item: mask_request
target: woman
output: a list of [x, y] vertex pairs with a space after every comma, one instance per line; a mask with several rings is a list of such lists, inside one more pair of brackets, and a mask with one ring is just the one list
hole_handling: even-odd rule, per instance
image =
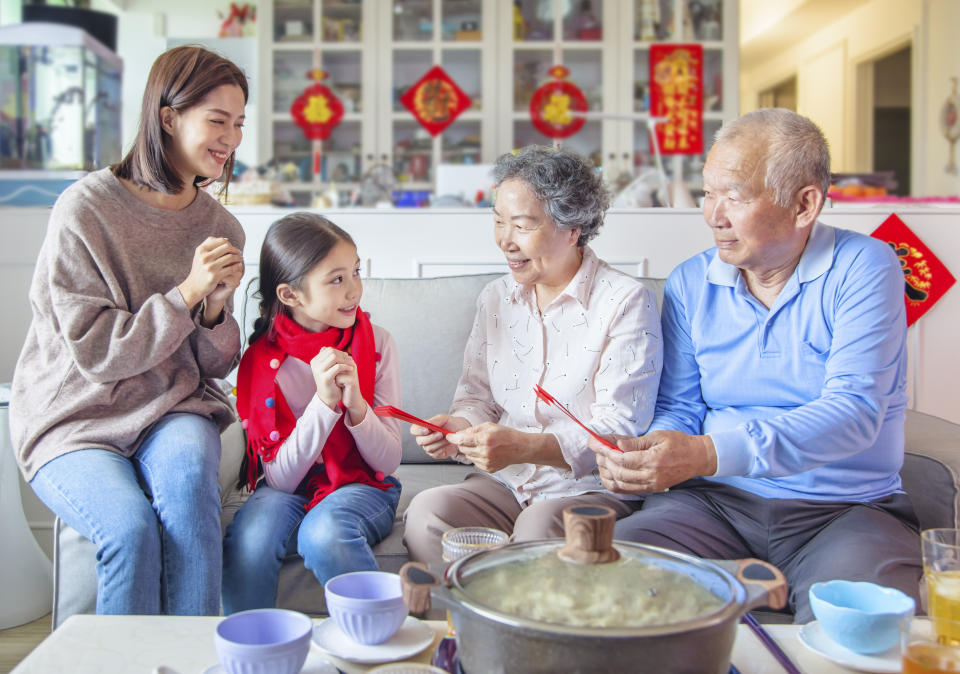
[[655, 296], [639, 282], [598, 259], [587, 244], [599, 231], [609, 199], [601, 178], [581, 157], [569, 151], [532, 147], [500, 157], [493, 172], [497, 189], [494, 211], [494, 239], [506, 258], [510, 274], [487, 285], [477, 301], [477, 318], [465, 349], [464, 368], [450, 412], [429, 420], [455, 432], [445, 436], [416, 425], [410, 429], [426, 452], [436, 459], [452, 458], [478, 467], [461, 484], [432, 488], [416, 495], [405, 513], [405, 540], [411, 559], [427, 562], [441, 560], [441, 534], [458, 526], [488, 526], [510, 532], [517, 541], [562, 535], [562, 510], [569, 505], [591, 504], [611, 506], [622, 517], [633, 511], [629, 503], [602, 489], [594, 455], [587, 447], [588, 435], [560, 412], [537, 400], [533, 386], [542, 386], [597, 432], [639, 435], [652, 419], [661, 365], [660, 329]]
[[11, 428], [21, 470], [42, 501], [63, 520], [97, 545], [98, 614], [218, 614], [222, 554], [218, 495], [219, 433], [234, 417], [227, 399], [210, 379], [224, 377], [235, 364], [240, 345], [239, 327], [231, 314], [231, 298], [242, 277], [243, 231], [235, 218], [197, 185], [223, 174], [228, 182], [240, 138], [248, 92], [245, 76], [233, 63], [199, 47], [180, 47], [161, 54], [150, 71], [141, 110], [140, 127], [129, 154], [117, 165], [89, 174], [66, 190], [55, 203], [30, 290], [33, 318], [14, 376], [11, 406]]

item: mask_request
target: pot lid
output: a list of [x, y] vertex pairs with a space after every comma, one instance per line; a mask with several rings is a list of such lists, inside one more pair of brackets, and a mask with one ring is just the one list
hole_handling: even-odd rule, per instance
[[726, 613], [731, 605], [740, 605], [744, 599], [743, 587], [730, 573], [709, 562], [656, 547], [612, 540], [615, 513], [611, 509], [590, 506], [568, 508], [564, 512], [566, 538], [510, 544], [482, 551], [459, 560], [448, 569], [446, 581], [458, 600], [474, 608], [528, 621], [581, 628], [621, 628], [630, 629], [676, 625]]

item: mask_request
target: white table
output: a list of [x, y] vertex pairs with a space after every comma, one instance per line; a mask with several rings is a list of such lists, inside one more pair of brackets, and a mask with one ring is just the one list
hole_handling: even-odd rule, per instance
[[[75, 674], [153, 674], [160, 665], [173, 668], [181, 674], [197, 674], [217, 662], [213, 637], [215, 626], [221, 618], [209, 617], [132, 616], [106, 616], [76, 615], [69, 618], [13, 670], [13, 674], [55, 674], [61, 672]], [[783, 674], [783, 670], [747, 627], [739, 625], [732, 660], [743, 674]], [[803, 672], [814, 674], [835, 674], [852, 671], [837, 666], [808, 651], [797, 639], [798, 626], [790, 625], [769, 625], [767, 629]], [[302, 674], [325, 674], [330, 671], [327, 656], [312, 646]], [[371, 669], [331, 658], [330, 662], [349, 674]], [[447, 626], [444, 621], [427, 621], [437, 634], [436, 644]], [[411, 659], [429, 663], [432, 646]]]

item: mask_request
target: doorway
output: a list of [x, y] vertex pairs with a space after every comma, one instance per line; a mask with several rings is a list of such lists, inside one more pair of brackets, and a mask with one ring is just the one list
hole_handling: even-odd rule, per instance
[[905, 196], [911, 194], [911, 173], [910, 168], [911, 146], [911, 69], [912, 49], [910, 45], [873, 62], [872, 151], [874, 172], [892, 171], [898, 186], [890, 192]]

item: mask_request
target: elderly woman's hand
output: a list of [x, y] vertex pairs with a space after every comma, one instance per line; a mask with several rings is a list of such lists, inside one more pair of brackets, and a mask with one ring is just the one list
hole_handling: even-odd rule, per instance
[[460, 452], [478, 468], [489, 473], [493, 473], [513, 464], [531, 462], [524, 450], [527, 446], [530, 435], [492, 422], [486, 422], [447, 436], [448, 441], [457, 445]]
[[[412, 423], [410, 430], [416, 441], [428, 455], [435, 459], [445, 459], [456, 454], [458, 450], [457, 446], [449, 441], [447, 436], [439, 432], [434, 431]], [[452, 416], [445, 414], [439, 414], [425, 420], [453, 431], [459, 431], [470, 427], [470, 423], [466, 418]]]
[[592, 438], [588, 440], [588, 447], [596, 453], [600, 478], [605, 488], [614, 493], [634, 494], [660, 492], [691, 478], [713, 475], [717, 468], [717, 459], [712, 440], [708, 435], [695, 436], [678, 431], [654, 431], [640, 437], [606, 436], [615, 443], [623, 452], [614, 451]]

